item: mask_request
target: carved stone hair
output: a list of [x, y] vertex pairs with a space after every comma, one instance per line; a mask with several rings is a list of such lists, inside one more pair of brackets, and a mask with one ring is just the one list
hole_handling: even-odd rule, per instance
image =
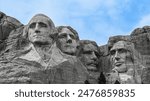
[[52, 20], [47, 16], [43, 14], [36, 14], [36, 15], [32, 17], [28, 24], [29, 26], [31, 22], [31, 21], [37, 17], [41, 16], [42, 17], [43, 17], [47, 20], [49, 25], [51, 28], [55, 28], [55, 26]]
[[68, 29], [72, 32], [74, 32], [72, 33], [76, 36], [76, 40], [79, 40], [79, 37], [77, 31], [70, 26], [58, 26], [57, 29], [58, 33], [62, 31], [63, 28], [67, 28]]
[[29, 25], [30, 25], [32, 20], [35, 19], [35, 18], [40, 16], [45, 18], [45, 20], [46, 18], [49, 25], [52, 29], [52, 33], [54, 34], [57, 33], [55, 27], [55, 26], [52, 20], [47, 16], [43, 14], [36, 14], [36, 15], [32, 17], [32, 18], [29, 22], [27, 26], [24, 28], [23, 35], [24, 38], [28, 38], [28, 33]]
[[100, 57], [101, 53], [97, 44], [95, 41], [87, 40], [80, 40], [79, 44], [80, 44], [78, 48], [77, 55], [79, 58], [82, 53], [83, 55], [83, 50], [84, 52], [83, 47], [86, 45], [91, 44], [96, 47], [97, 47], [97, 49], [99, 53], [98, 55], [99, 55]]

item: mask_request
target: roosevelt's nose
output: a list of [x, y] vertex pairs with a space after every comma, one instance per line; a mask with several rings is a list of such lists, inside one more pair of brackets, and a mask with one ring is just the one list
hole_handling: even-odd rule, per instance
[[96, 57], [95, 52], [92, 52], [91, 59], [96, 60], [97, 59], [97, 55]]

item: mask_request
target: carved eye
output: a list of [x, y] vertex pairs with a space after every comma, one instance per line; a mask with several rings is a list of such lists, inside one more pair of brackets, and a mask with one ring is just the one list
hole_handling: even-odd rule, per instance
[[66, 38], [67, 37], [67, 33], [60, 33], [62, 34], [58, 35], [58, 38]]
[[39, 26], [41, 27], [45, 27], [46, 29], [47, 25], [45, 23], [41, 22], [39, 22]]
[[75, 36], [71, 34], [69, 34], [72, 39], [75, 39]]
[[110, 53], [110, 55], [114, 55], [116, 52], [116, 50], [111, 50]]
[[127, 51], [128, 50], [121, 48], [123, 49], [118, 49], [118, 53], [126, 53]]
[[35, 28], [36, 24], [37, 23], [31, 23], [29, 26], [29, 28]]

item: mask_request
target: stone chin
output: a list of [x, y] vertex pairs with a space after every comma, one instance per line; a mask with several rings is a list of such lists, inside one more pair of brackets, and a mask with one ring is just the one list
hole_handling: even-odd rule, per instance
[[42, 44], [40, 45], [44, 44], [42, 45], [47, 44], [48, 44], [52, 42], [50, 38], [48, 42], [48, 39], [47, 38], [41, 37], [37, 37], [35, 38], [34, 38], [30, 41], [33, 43], [38, 44]]
[[37, 44], [42, 45], [46, 45], [50, 43], [47, 41], [39, 40], [35, 40], [33, 41], [32, 42], [32, 43], [36, 44], [39, 45]]
[[89, 71], [96, 71], [97, 70], [96, 66], [88, 65], [87, 68]]
[[71, 55], [76, 53], [76, 49], [75, 48], [71, 48], [67, 47], [67, 48], [62, 49], [62, 53], [63, 52], [67, 54], [70, 54]]
[[119, 73], [123, 73], [127, 72], [127, 65], [123, 64], [121, 64], [113, 67], [115, 68], [112, 70], [115, 70], [119, 72]]

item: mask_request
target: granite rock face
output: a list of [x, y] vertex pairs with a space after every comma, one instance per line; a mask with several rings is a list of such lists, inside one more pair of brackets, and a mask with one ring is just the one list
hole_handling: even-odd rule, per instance
[[[129, 36], [124, 36], [118, 35], [120, 36], [116, 36], [110, 37], [107, 45], [103, 46], [100, 47], [101, 50], [104, 50], [104, 54], [108, 54], [106, 55], [102, 55], [102, 59], [103, 58], [109, 57], [106, 59], [101, 61], [103, 61], [103, 64], [101, 64], [104, 69], [103, 69], [105, 73], [106, 79], [106, 83], [115, 83], [116, 81], [120, 83], [128, 83], [126, 84], [133, 83], [145, 83], [143, 82], [147, 81], [145, 75], [146, 77], [146, 71], [147, 69], [145, 64], [145, 60], [143, 60], [143, 55], [142, 57], [141, 53], [136, 50], [136, 46], [134, 42], [133, 44], [132, 37], [128, 35]], [[110, 50], [112, 50], [113, 47], [113, 50], [118, 51], [118, 53], [119, 55], [115, 58], [118, 60], [115, 60], [119, 62], [123, 61], [123, 57], [128, 55], [127, 54], [126, 52], [126, 55], [122, 56], [121, 53], [119, 53], [120, 50], [121, 52], [121, 49], [125, 50], [129, 50], [131, 53], [131, 57], [130, 54], [128, 58], [130, 57], [132, 59], [130, 60], [126, 60], [124, 61], [129, 61], [133, 60], [133, 64], [131, 61], [131, 63], [125, 62], [126, 63], [125, 68], [134, 68], [130, 70], [126, 74], [125, 71], [122, 75], [122, 70], [120, 74], [117, 70], [118, 73], [114, 73], [113, 69], [114, 67], [112, 63], [111, 62], [111, 54], [112, 54]], [[133, 71], [137, 73], [136, 75], [132, 75], [131, 77], [130, 73], [133, 72]], [[121, 45], [120, 41], [125, 42], [124, 45]], [[120, 72], [121, 68], [124, 68], [124, 66], [122, 67], [118, 67], [120, 68], [119, 70]], [[114, 46], [117, 42], [119, 44], [115, 46]], [[107, 64], [107, 66], [103, 66], [106, 64]], [[122, 78], [123, 80], [120, 79]]]
[[1, 12], [0, 13], [0, 39], [1, 41], [6, 39], [9, 35], [10, 32], [15, 29], [23, 25], [24, 24], [22, 24], [16, 19], [12, 17], [8, 16]]
[[[1, 68], [0, 75], [0, 83], [14, 83], [37, 84], [35, 83], [42, 84], [71, 84], [69, 83], [74, 84], [85, 83], [85, 81], [89, 79], [89, 74], [85, 66], [74, 56], [69, 55], [65, 54], [58, 48], [57, 47], [55, 41], [50, 41], [53, 43], [48, 44], [46, 43], [39, 44], [39, 41], [41, 42], [41, 40], [37, 37], [31, 37], [37, 40], [38, 42], [38, 43], [34, 43], [34, 40], [29, 40], [28, 35], [29, 30], [31, 31], [33, 27], [29, 27], [34, 24], [36, 24], [37, 20], [42, 22], [41, 28], [42, 27], [44, 26], [45, 30], [44, 31], [40, 29], [35, 30], [35, 32], [39, 32], [37, 34], [45, 32], [51, 30], [55, 27], [53, 23], [52, 26], [47, 23], [47, 21], [51, 23], [53, 22], [46, 16], [41, 14], [37, 14], [39, 15], [34, 16], [29, 24], [30, 25], [23, 26], [19, 28], [12, 31], [9, 36], [6, 43], [6, 47], [5, 49], [0, 56], [0, 70]], [[49, 38], [55, 40], [55, 37], [52, 37], [53, 33], [49, 33], [52, 34]], [[47, 29], [47, 25], [53, 28], [51, 29]], [[48, 39], [44, 35], [43, 39], [45, 38]], [[43, 25], [45, 23], [46, 27]], [[43, 41], [45, 42], [45, 40], [42, 40], [42, 43]]]
[[[0, 83], [11, 84], [18, 84], [22, 83], [29, 84], [107, 84], [123, 84], [150, 83], [150, 34], [150, 26], [145, 26], [142, 28], [138, 28], [133, 31], [130, 35], [123, 36], [123, 35], [114, 36], [110, 37], [107, 44], [102, 46], [98, 46], [96, 42], [89, 40], [80, 40], [78, 34], [76, 30], [69, 26], [60, 26], [56, 28], [52, 20], [47, 16], [43, 14], [37, 14], [31, 19], [27, 25], [23, 25], [16, 19], [12, 17], [8, 16], [2, 12], [0, 12]], [[115, 62], [122, 58], [121, 62]], [[38, 25], [38, 28], [34, 27]], [[119, 57], [118, 52], [120, 55]]]
[[0, 52], [5, 46], [5, 41], [9, 35], [11, 31], [16, 29], [20, 27], [21, 26], [23, 26], [23, 24], [22, 24], [16, 19], [12, 17], [8, 16], [2, 12], [0, 12]]
[[150, 48], [150, 26], [145, 26], [142, 28], [138, 28], [134, 30], [133, 31], [131, 34], [131, 41], [135, 44], [135, 48], [142, 56], [141, 62], [142, 60], [147, 68], [147, 71], [146, 69], [144, 74], [145, 80], [142, 82], [146, 83], [150, 83], [149, 81], [149, 77], [150, 69], [149, 70], [150, 66], [150, 50], [149, 52]]
[[[138, 28], [134, 30], [131, 34], [131, 40], [135, 45], [135, 49], [139, 51], [143, 57], [143, 58], [146, 62], [146, 66], [149, 67], [150, 67], [150, 61], [149, 63], [150, 55], [150, 50], [149, 52], [150, 48], [150, 36], [149, 38], [150, 34], [150, 29], [149, 31], [150, 27], [148, 26], [146, 26], [142, 28]], [[142, 31], [139, 31], [139, 29], [144, 31], [140, 32]]]

